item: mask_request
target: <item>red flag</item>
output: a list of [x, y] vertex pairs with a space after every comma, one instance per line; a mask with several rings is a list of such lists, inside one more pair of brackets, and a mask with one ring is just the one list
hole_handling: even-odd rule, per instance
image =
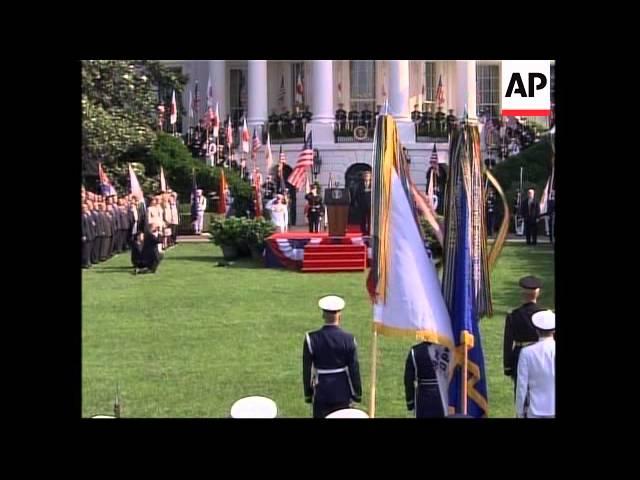
[[221, 172], [219, 184], [219, 197], [218, 208], [217, 213], [222, 214], [226, 214], [226, 195], [227, 183], [224, 171], [222, 168]]

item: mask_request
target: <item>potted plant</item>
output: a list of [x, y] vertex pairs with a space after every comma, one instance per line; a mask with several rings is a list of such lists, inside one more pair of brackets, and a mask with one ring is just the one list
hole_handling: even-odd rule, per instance
[[241, 228], [240, 227], [240, 219], [231, 217], [223, 220], [214, 220], [211, 224], [211, 238], [214, 244], [220, 246], [222, 250], [224, 258], [228, 260], [234, 259], [238, 257], [238, 239]]
[[239, 256], [250, 256], [250, 250], [248, 240], [248, 233], [251, 227], [252, 221], [244, 217], [238, 217], [237, 220], [238, 230], [236, 242], [237, 247]]
[[257, 259], [261, 259], [265, 246], [266, 238], [273, 234], [275, 230], [275, 226], [269, 221], [262, 218], [250, 221], [247, 231], [247, 241], [252, 258]]

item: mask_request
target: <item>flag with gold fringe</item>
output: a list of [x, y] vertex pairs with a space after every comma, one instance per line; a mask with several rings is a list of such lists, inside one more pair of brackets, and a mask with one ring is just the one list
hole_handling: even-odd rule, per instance
[[378, 119], [375, 131], [372, 175], [373, 179], [371, 231], [372, 261], [367, 280], [367, 288], [373, 303], [373, 326], [375, 334], [411, 337], [431, 343], [430, 354], [438, 366], [436, 370], [444, 411], [448, 407], [447, 388], [450, 366], [450, 354], [454, 349], [454, 340], [448, 311], [442, 293], [437, 271], [425, 245], [411, 193], [411, 183], [408, 164], [402, 150], [395, 121], [389, 114], [381, 114]]
[[451, 136], [448, 186], [445, 199], [445, 229], [443, 251], [443, 295], [448, 307], [456, 346], [454, 366], [449, 387], [449, 412], [466, 414], [473, 417], [484, 417], [488, 415], [488, 406], [484, 360], [479, 329], [479, 320], [483, 315], [492, 315], [492, 310], [486, 233], [483, 170], [480, 152], [480, 136], [477, 125], [464, 121], [461, 126], [453, 131]]

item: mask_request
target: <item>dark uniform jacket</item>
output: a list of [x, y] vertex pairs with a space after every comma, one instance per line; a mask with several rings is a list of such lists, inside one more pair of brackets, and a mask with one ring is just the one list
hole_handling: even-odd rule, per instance
[[424, 418], [443, 417], [445, 414], [433, 362], [429, 353], [429, 342], [423, 342], [412, 347], [407, 357], [404, 376], [406, 401], [408, 410], [415, 410], [416, 414], [416, 418]]
[[504, 374], [516, 378], [517, 374], [517, 364], [519, 355], [524, 343], [533, 343], [538, 341], [538, 336], [536, 330], [531, 321], [531, 316], [537, 312], [545, 309], [532, 301], [523, 305], [509, 313], [505, 320], [503, 355]]
[[306, 334], [303, 349], [303, 386], [305, 401], [314, 403], [314, 417], [324, 417], [332, 411], [342, 408], [348, 408], [351, 400], [361, 402], [362, 391], [356, 342], [353, 335], [334, 325], [325, 325], [321, 329]]

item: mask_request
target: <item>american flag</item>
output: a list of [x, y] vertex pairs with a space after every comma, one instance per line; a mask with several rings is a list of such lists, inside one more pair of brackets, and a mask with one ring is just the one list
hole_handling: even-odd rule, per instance
[[284, 105], [286, 94], [284, 79], [284, 75], [282, 75], [280, 88], [278, 98], [278, 103], [282, 105]]
[[295, 100], [297, 104], [302, 105], [303, 101], [303, 97], [304, 89], [302, 81], [300, 72], [298, 72], [296, 87], [296, 96]]
[[342, 82], [339, 82], [337, 87], [338, 91], [338, 98], [341, 102], [342, 100]]
[[212, 109], [213, 107], [214, 97], [213, 86], [211, 77], [210, 75], [208, 79], [207, 96], [207, 103], [208, 107]]
[[195, 118], [199, 118], [199, 106], [198, 87], [198, 83], [199, 82], [195, 81], [195, 91], [192, 106]]
[[438, 107], [441, 107], [445, 102], [444, 90], [443, 88], [441, 75], [440, 75], [436, 93], [436, 102]]
[[233, 133], [232, 124], [230, 116], [229, 115], [228, 122], [226, 132], [226, 142], [229, 147], [231, 147], [233, 143]]
[[257, 157], [257, 153], [261, 146], [261, 143], [257, 135], [255, 127], [254, 128], [252, 142], [252, 157], [254, 161], [255, 161]]
[[107, 196], [116, 195], [116, 191], [115, 190], [103, 169], [101, 163], [98, 163], [98, 170], [101, 187], [101, 191], [103, 196]]
[[313, 166], [313, 160], [312, 131], [305, 143], [303, 149], [300, 153], [295, 167], [289, 176], [288, 181], [289, 183], [299, 190], [305, 183], [308, 174], [308, 170]]
[[250, 139], [247, 125], [246, 120], [246, 118], [244, 118], [241, 136], [242, 144], [242, 151], [245, 153], [249, 153], [249, 145]]

